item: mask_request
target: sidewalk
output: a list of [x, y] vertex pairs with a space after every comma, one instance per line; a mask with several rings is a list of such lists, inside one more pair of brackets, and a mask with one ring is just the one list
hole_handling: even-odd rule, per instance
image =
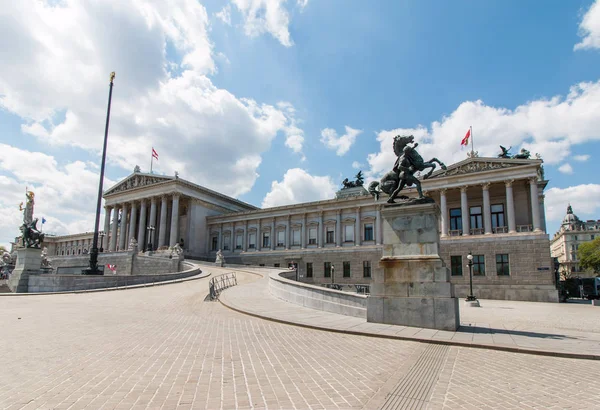
[[461, 326], [457, 332], [373, 323], [369, 323], [364, 319], [350, 317], [308, 308], [281, 300], [270, 294], [268, 286], [268, 270], [247, 270], [235, 268], [221, 268], [225, 272], [235, 271], [261, 274], [262, 278], [227, 289], [220, 295], [220, 301], [223, 305], [240, 312], [270, 320], [316, 329], [358, 335], [498, 350], [561, 357], [600, 360], [600, 308], [587, 305], [576, 305], [507, 301], [481, 300], [482, 308], [466, 308], [460, 301]]

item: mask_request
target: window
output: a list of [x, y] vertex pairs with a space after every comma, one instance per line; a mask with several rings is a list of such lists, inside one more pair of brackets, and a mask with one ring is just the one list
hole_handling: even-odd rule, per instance
[[249, 234], [248, 243], [248, 248], [253, 249], [256, 247], [256, 233], [251, 233]]
[[454, 276], [462, 276], [463, 273], [462, 268], [462, 256], [458, 255], [460, 256], [451, 256], [451, 275]]
[[217, 251], [218, 249], [218, 236], [214, 236], [212, 237], [212, 241], [211, 250], [213, 251]]
[[312, 278], [313, 276], [313, 263], [308, 263], [307, 262], [306, 267], [307, 278]]
[[577, 241], [577, 236], [574, 236], [574, 240]]
[[279, 263], [275, 263], [274, 266], [275, 267], [280, 267], [280, 264]]
[[363, 261], [363, 277], [366, 278], [370, 278], [371, 276], [371, 262], [369, 261]]
[[473, 206], [475, 207], [470, 207], [470, 228], [473, 229], [479, 229], [483, 227], [482, 212], [482, 207], [480, 206]]
[[331, 277], [331, 262], [324, 262], [324, 277], [328, 278]]
[[317, 242], [317, 229], [315, 228], [310, 228], [309, 231], [309, 244], [316, 244]]
[[277, 246], [283, 247], [284, 245], [285, 247], [285, 231], [279, 231], [277, 234]]
[[265, 264], [259, 264], [259, 266], [265, 266]]
[[593, 233], [591, 236], [591, 240], [594, 240], [595, 239], [595, 235]]
[[450, 230], [462, 230], [462, 223], [461, 210], [460, 208], [456, 208], [454, 209], [450, 209]]
[[229, 250], [230, 248], [230, 235], [225, 235], [224, 238], [223, 250]]
[[484, 255], [473, 255], [473, 275], [485, 275], [485, 259]]
[[348, 277], [348, 279], [351, 275], [350, 261], [349, 263], [349, 261], [344, 261], [343, 264], [343, 277]]
[[300, 236], [301, 232], [300, 229], [294, 229], [292, 232], [293, 239], [292, 244], [295, 245], [300, 245]]
[[504, 208], [503, 204], [497, 204], [491, 206], [491, 210], [492, 228], [503, 227], [507, 225], [505, 225], [504, 212]]
[[236, 249], [242, 249], [243, 241], [243, 235], [241, 234], [237, 234], [236, 237]]
[[264, 232], [263, 234], [262, 247], [269, 247], [270, 245], [270, 233], [268, 232]]
[[332, 244], [335, 242], [335, 238], [334, 229], [333, 227], [327, 227], [326, 236], [326, 243], [331, 244]]
[[510, 274], [509, 265], [509, 255], [507, 254], [497, 254], [496, 257], [496, 264], [497, 274], [499, 275], [503, 275], [507, 276]]
[[364, 240], [367, 241], [373, 241], [373, 224], [371, 223], [366, 223], [368, 224], [364, 224]]
[[81, 254], [81, 249], [78, 249], [78, 254]]
[[345, 238], [345, 242], [354, 242], [354, 226], [352, 225], [346, 225], [344, 226]]

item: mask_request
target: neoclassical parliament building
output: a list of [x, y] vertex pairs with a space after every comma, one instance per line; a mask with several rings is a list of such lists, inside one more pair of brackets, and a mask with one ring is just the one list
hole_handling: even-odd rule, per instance
[[[382, 250], [381, 210], [386, 204], [386, 197], [377, 202], [362, 187], [341, 189], [333, 199], [262, 209], [177, 177], [135, 172], [104, 193], [105, 213], [102, 247], [104, 252], [125, 252], [132, 237], [138, 241], [140, 250], [159, 249], [181, 243], [186, 257], [213, 261], [218, 250], [222, 251], [227, 263], [287, 267], [293, 264], [298, 267], [300, 281], [317, 284], [369, 284], [374, 273], [378, 271]], [[467, 296], [469, 283], [468, 252], [473, 254], [473, 280], [476, 296], [482, 298], [557, 302], [558, 298], [551, 261], [549, 239], [546, 230], [543, 192], [548, 182], [543, 177], [542, 161], [538, 159], [509, 159], [476, 157], [467, 159], [436, 172], [421, 183], [425, 194], [433, 198], [440, 208], [441, 256], [449, 269], [458, 297]], [[47, 238], [48, 254], [61, 257], [86, 253], [91, 246], [92, 232]], [[415, 196], [414, 189], [407, 189], [406, 195]]]

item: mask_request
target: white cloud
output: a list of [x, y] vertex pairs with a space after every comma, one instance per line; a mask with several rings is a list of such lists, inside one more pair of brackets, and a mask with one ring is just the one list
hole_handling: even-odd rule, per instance
[[297, 0], [297, 3], [301, 10], [303, 10], [307, 5], [309, 0]]
[[576, 155], [572, 158], [576, 161], [583, 162], [587, 161], [590, 157], [590, 155], [586, 154], [582, 155]]
[[287, 10], [283, 5], [287, 0], [231, 0], [237, 7], [243, 16], [244, 20], [244, 29], [247, 36], [255, 37], [265, 33], [269, 33], [283, 45], [290, 48], [293, 44], [289, 31], [289, 14]]
[[[208, 36], [208, 19], [205, 8], [195, 0], [137, 1], [110, 0], [90, 3], [71, 0], [55, 7], [33, 0], [7, 2], [3, 12], [16, 17], [0, 25], [0, 56], [12, 64], [0, 64], [0, 106], [24, 118], [23, 132], [36, 136], [41, 142], [64, 146], [73, 146], [97, 152], [101, 149], [104, 127], [109, 71], [116, 71], [109, 136], [108, 160], [130, 171], [137, 164], [146, 165], [152, 145], [161, 154], [154, 170], [172, 175], [176, 169], [182, 177], [233, 196], [238, 196], [250, 190], [255, 182], [262, 154], [268, 150], [273, 139], [280, 134], [286, 135], [293, 150], [301, 149], [303, 131], [298, 127], [291, 104], [282, 109], [246, 98], [240, 98], [214, 85], [208, 76], [214, 72], [213, 47]], [[177, 56], [167, 56], [167, 43], [173, 44]]]
[[232, 5], [228, 4], [219, 12], [215, 13], [215, 16], [227, 25], [231, 26], [231, 6]]
[[352, 168], [356, 169], [360, 169], [364, 167], [364, 164], [361, 163], [357, 161], [353, 161], [352, 166]]
[[267, 193], [262, 203], [262, 208], [267, 208], [304, 202], [333, 199], [337, 186], [329, 176], [312, 176], [304, 170], [298, 168], [288, 169], [281, 182], [273, 181], [271, 187], [271, 191]]
[[590, 49], [595, 48], [600, 48], [600, 0], [596, 0], [596, 2], [590, 6], [589, 10], [585, 13], [579, 26], [579, 35], [583, 37], [580, 43], [578, 43], [574, 46], [574, 50]]
[[564, 163], [566, 164], [561, 165], [558, 169], [561, 173], [566, 174], [573, 174], [573, 170], [572, 166], [568, 163]]
[[[18, 149], [5, 144], [0, 144], [0, 171], [8, 175], [0, 175], [0, 191], [4, 193], [0, 198], [0, 243], [5, 244], [18, 236], [23, 214], [18, 208], [19, 202], [25, 202], [25, 189], [33, 191], [35, 195], [34, 217], [40, 218], [39, 229], [42, 216], [48, 221], [43, 227], [44, 232], [63, 234], [91, 231], [93, 227], [96, 206], [99, 172], [81, 161], [77, 161], [59, 165], [54, 157], [40, 152], [34, 152]], [[116, 182], [105, 178], [104, 187], [109, 187]], [[22, 164], [35, 164], [35, 166], [26, 166]]]
[[368, 161], [371, 168], [367, 175], [378, 176], [391, 169], [395, 159], [392, 149], [393, 136], [399, 134], [413, 134], [419, 144], [419, 151], [426, 161], [434, 156], [448, 164], [454, 163], [465, 159], [469, 149], [461, 149], [460, 142], [469, 126], [473, 125], [475, 150], [482, 156], [495, 157], [500, 151], [498, 145], [512, 146], [511, 152], [516, 153], [522, 147], [530, 150], [532, 154], [540, 153], [547, 164], [559, 164], [570, 156], [572, 146], [590, 141], [600, 140], [600, 116], [595, 114], [600, 111], [600, 81], [593, 83], [580, 83], [570, 89], [566, 97], [555, 96], [549, 99], [533, 100], [514, 109], [487, 106], [481, 100], [463, 102], [452, 113], [438, 121], [433, 122], [429, 128], [420, 125], [415, 128], [402, 128], [380, 131], [377, 138], [380, 142], [380, 152], [368, 155]]
[[545, 191], [546, 218], [550, 221], [561, 221], [565, 214], [568, 204], [572, 205], [574, 213], [582, 219], [599, 219], [600, 205], [600, 184], [584, 184], [565, 188], [552, 188]]
[[362, 130], [354, 129], [348, 126], [345, 126], [346, 133], [338, 138], [337, 132], [334, 129], [328, 128], [321, 130], [321, 137], [320, 141], [329, 149], [336, 150], [336, 154], [339, 156], [342, 156], [348, 152], [350, 148], [354, 143], [358, 135], [362, 133]]

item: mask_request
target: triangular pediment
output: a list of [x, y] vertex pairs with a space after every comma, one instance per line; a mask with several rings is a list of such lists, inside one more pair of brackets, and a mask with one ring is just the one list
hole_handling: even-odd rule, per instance
[[519, 167], [537, 164], [541, 164], [543, 160], [533, 159], [494, 158], [477, 157], [475, 158], [467, 158], [467, 159], [450, 166], [445, 170], [441, 170], [435, 171], [429, 179], [449, 177], [449, 176], [462, 175], [497, 170], [502, 169]]
[[153, 185], [174, 180], [174, 177], [164, 176], [154, 174], [136, 173], [129, 175], [129, 176], [112, 187], [103, 193], [105, 197], [117, 193], [124, 192], [130, 190]]

